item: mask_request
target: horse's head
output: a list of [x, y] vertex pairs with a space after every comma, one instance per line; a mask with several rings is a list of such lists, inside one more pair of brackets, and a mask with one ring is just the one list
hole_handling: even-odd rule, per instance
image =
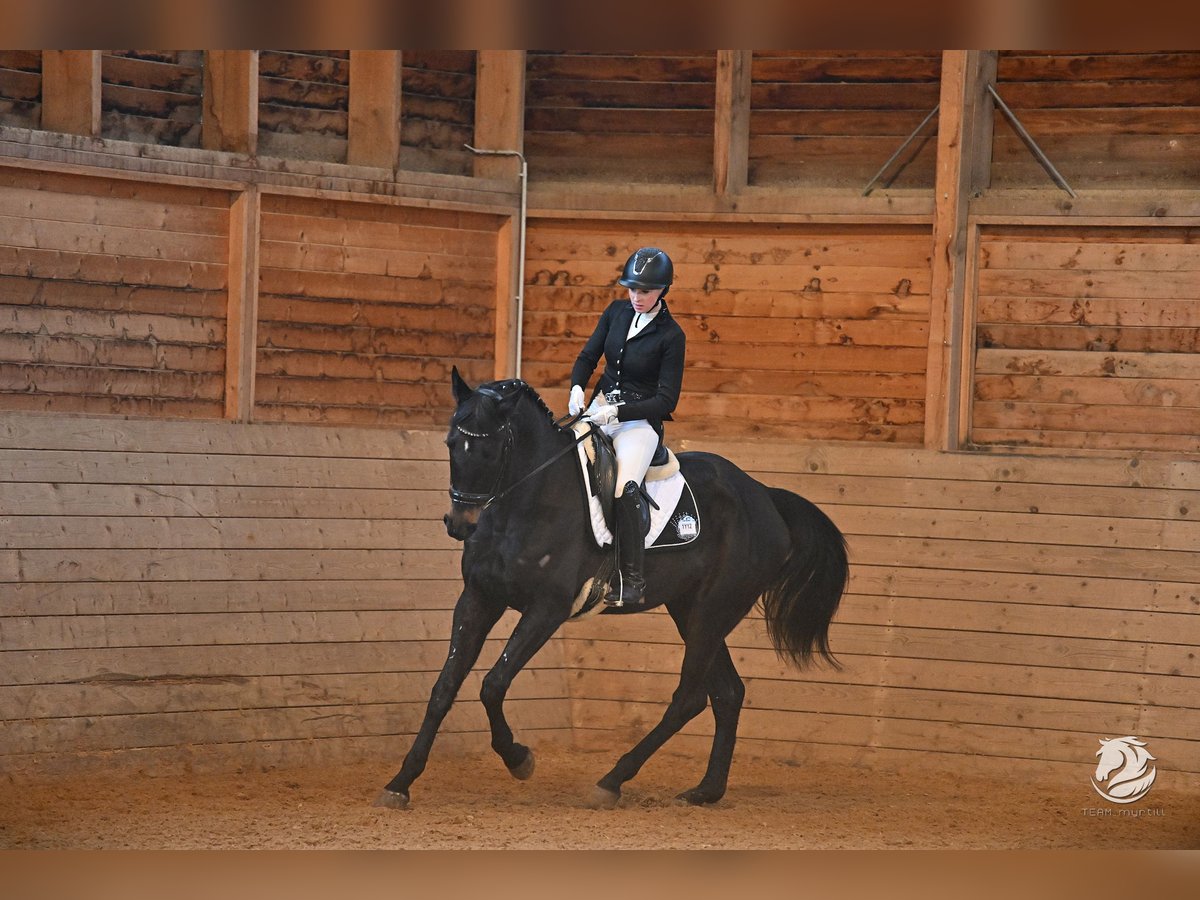
[[[1148, 751], [1144, 742], [1133, 736], [1099, 740], [1100, 748], [1096, 755], [1100, 758], [1093, 781], [1093, 786], [1100, 795], [1113, 802], [1120, 803], [1132, 802], [1143, 797], [1155, 781], [1156, 771], [1149, 763], [1155, 759]], [[1107, 787], [1100, 787], [1107, 779]]]
[[1102, 782], [1115, 771], [1128, 767], [1131, 773], [1138, 773], [1144, 768], [1147, 761], [1154, 759], [1145, 748], [1145, 743], [1132, 736], [1111, 739], [1099, 739], [1101, 749], [1095, 754], [1100, 757], [1095, 776], [1096, 781]]
[[457, 407], [453, 415], [445, 441], [449, 450], [451, 509], [444, 519], [448, 534], [457, 540], [465, 540], [475, 531], [481, 514], [500, 489], [510, 461], [514, 441], [511, 417], [523, 383], [519, 381], [493, 382], [472, 390], [455, 367], [452, 373], [452, 388]]

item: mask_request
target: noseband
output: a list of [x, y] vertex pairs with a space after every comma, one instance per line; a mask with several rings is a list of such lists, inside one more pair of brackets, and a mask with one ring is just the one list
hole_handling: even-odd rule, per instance
[[[510, 423], [506, 422], [502, 429], [504, 436], [504, 442], [501, 452], [501, 459], [497, 474], [490, 491], [479, 493], [462, 491], [451, 485], [449, 491], [452, 501], [465, 505], [481, 507], [480, 513], [504, 494], [496, 492], [507, 471], [514, 440]], [[493, 437], [492, 433], [474, 433], [457, 424], [456, 430], [471, 438], [484, 438]]]

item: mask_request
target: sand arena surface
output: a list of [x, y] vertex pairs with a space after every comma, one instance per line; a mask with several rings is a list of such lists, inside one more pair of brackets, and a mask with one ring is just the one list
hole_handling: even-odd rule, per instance
[[[0, 796], [0, 848], [733, 848], [740, 849], [967, 847], [1084, 848], [1200, 848], [1200, 796], [1158, 786], [1133, 809], [1147, 811], [1138, 817], [1123, 816], [1093, 793], [1085, 775], [1077, 788], [1027, 786], [985, 777], [942, 778], [848, 766], [819, 772], [773, 760], [737, 757], [727, 798], [712, 808], [694, 808], [674, 801], [674, 794], [699, 782], [704, 760], [662, 751], [625, 790], [619, 807], [611, 812], [586, 808], [591, 787], [619, 754], [551, 746], [538, 748], [537, 771], [529, 782], [515, 782], [493, 755], [433, 755], [426, 773], [415, 785], [408, 811], [380, 810], [369, 805], [395, 768], [393, 759], [335, 767], [280, 769], [227, 775], [118, 773], [66, 778], [9, 778]], [[1083, 810], [1108, 807], [1111, 816], [1086, 815]]]

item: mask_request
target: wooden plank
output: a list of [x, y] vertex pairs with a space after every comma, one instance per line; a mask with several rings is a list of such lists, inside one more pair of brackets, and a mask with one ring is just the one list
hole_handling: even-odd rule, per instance
[[302, 486], [316, 484], [328, 487], [392, 487], [443, 488], [448, 480], [444, 451], [441, 460], [369, 459], [294, 456], [280, 459], [267, 454], [242, 456], [209, 452], [194, 460], [189, 453], [51, 450], [5, 450], [0, 450], [8, 481], [89, 483], [93, 484]]
[[20, 335], [43, 335], [85, 338], [129, 340], [160, 340], [170, 343], [212, 346], [219, 345], [225, 336], [224, 322], [218, 318], [208, 319], [197, 316], [142, 315], [138, 314], [117, 315], [107, 312], [36, 307], [11, 307], [6, 312], [6, 333]]
[[982, 123], [991, 116], [991, 101], [987, 97], [987, 85], [995, 81], [995, 53], [980, 51], [945, 51], [943, 55], [938, 141], [934, 243], [930, 291], [932, 296], [927, 384], [925, 444], [930, 448], [955, 449], [964, 436], [960, 433], [960, 385], [964, 377], [964, 352], [963, 333], [967, 304], [967, 204], [975, 183], [987, 169], [990, 156], [980, 142], [987, 135]]
[[[288, 690], [288, 679], [276, 677], [233, 679], [222, 682], [192, 683], [133, 683], [123, 682], [70, 685], [25, 686], [0, 689], [0, 720], [58, 718], [66, 711], [92, 716], [130, 715], [158, 710], [169, 713], [230, 709], [265, 710], [302, 706], [315, 707], [355, 702], [364, 697], [403, 703], [426, 702], [430, 688], [426, 673], [396, 673], [359, 673], [344, 675], [317, 675]], [[509, 698], [518, 702], [536, 699], [562, 699], [565, 695], [565, 682], [552, 670], [532, 669], [514, 683]], [[464, 700], [479, 694], [483, 673], [470, 673], [461, 691]]]
[[349, 65], [349, 112], [347, 162], [352, 165], [374, 166], [394, 171], [399, 162], [401, 99], [401, 52], [394, 50], [351, 50]]
[[[78, 419], [7, 412], [0, 418], [0, 448], [25, 449], [156, 451], [162, 453], [216, 453], [232, 455], [301, 455], [312, 458], [331, 457], [436, 460], [445, 460], [444, 430], [382, 433], [371, 429], [349, 429], [337, 432], [319, 429], [278, 426], [223, 425], [219, 423], [161, 422], [154, 423], [105, 419]], [[448, 378], [444, 387], [449, 392]]]
[[258, 124], [259, 52], [247, 50], [208, 50], [204, 66], [202, 146], [207, 150], [219, 150], [254, 156], [257, 151]]
[[747, 185], [750, 138], [751, 51], [718, 50], [716, 54], [716, 91], [714, 107], [714, 162], [713, 166], [714, 190], [718, 196], [735, 196]]
[[224, 385], [219, 375], [95, 366], [50, 366], [0, 363], [0, 391], [39, 394], [140, 396], [160, 399], [220, 400]]
[[449, 507], [444, 486], [406, 489], [402, 488], [248, 487], [177, 485], [166, 487], [144, 485], [0, 482], [0, 499], [5, 510], [19, 510], [24, 516], [197, 517], [332, 519], [439, 519]]
[[257, 332], [258, 322], [260, 223], [261, 196], [257, 188], [252, 186], [235, 198], [231, 205], [228, 250], [229, 279], [226, 339], [226, 359], [224, 389], [225, 417], [240, 422], [250, 421], [255, 403]]
[[24, 217], [0, 215], [0, 243], [9, 247], [67, 251], [100, 255], [202, 262], [207, 261], [224, 261], [225, 242], [222, 237], [126, 227], [111, 224], [97, 225], [42, 220], [37, 215]]
[[456, 549], [439, 518], [426, 521], [395, 520], [367, 521], [324, 516], [296, 517], [291, 527], [278, 518], [262, 519], [220, 515], [199, 517], [194, 514], [188, 517], [126, 516], [101, 517], [81, 516], [65, 521], [58, 517], [4, 514], [0, 519], [7, 531], [0, 545], [7, 549], [97, 549], [210, 548], [255, 549], [337, 548], [346, 549]]
[[46, 130], [89, 136], [98, 136], [100, 132], [101, 102], [101, 52], [97, 50], [42, 50], [42, 108], [41, 127]]
[[[5, 751], [45, 753], [65, 750], [113, 750], [126, 747], [174, 746], [183, 743], [204, 743], [372, 735], [415, 731], [424, 715], [426, 700], [403, 703], [351, 704], [260, 710], [251, 715], [239, 710], [224, 710], [200, 713], [142, 713], [130, 715], [10, 722], [5, 730]], [[533, 699], [515, 703], [508, 713], [515, 727], [563, 727], [569, 706], [564, 699]], [[481, 705], [455, 705], [448, 717], [448, 731], [485, 730], [487, 717]]]
[[[476, 92], [474, 108], [474, 146], [482, 150], [504, 150], [524, 153], [525, 82], [526, 54], [524, 50], [479, 50], [476, 55]], [[496, 178], [511, 177], [520, 172], [516, 158], [477, 156], [473, 160], [475, 176]]]
[[42, 190], [23, 188], [8, 182], [0, 196], [0, 215], [47, 221], [78, 223], [106, 227], [118, 226], [131, 229], [151, 229], [161, 232], [219, 236], [226, 233], [228, 226], [228, 210], [170, 203], [155, 203], [126, 199], [117, 194], [102, 198], [73, 191], [54, 190], [48, 186]]
[[497, 380], [521, 376], [520, 367], [523, 320], [523, 285], [519, 282], [520, 256], [525, 250], [519, 244], [518, 235], [523, 232], [523, 224], [510, 217], [502, 223], [496, 234], [495, 253], [495, 292], [493, 325], [495, 342], [493, 378]]
[[66, 559], [60, 551], [28, 550], [16, 551], [0, 550], [0, 572], [5, 571], [13, 558], [18, 558], [24, 581], [106, 581], [130, 576], [151, 581], [264, 579], [297, 578], [452, 578], [459, 572], [461, 552], [457, 551], [355, 550], [327, 550], [317, 555], [308, 550], [221, 550], [193, 549], [184, 551], [108, 550], [73, 550]]
[[1115, 379], [1100, 377], [1064, 377], [1033, 375], [978, 376], [973, 396], [980, 401], [1008, 400], [1035, 403], [1067, 403], [1114, 407], [1123, 405], [1167, 408], [1200, 407], [1200, 385], [1189, 379]]

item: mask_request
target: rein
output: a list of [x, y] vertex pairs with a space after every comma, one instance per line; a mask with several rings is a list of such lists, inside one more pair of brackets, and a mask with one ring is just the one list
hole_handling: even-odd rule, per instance
[[[500, 467], [495, 481], [490, 492], [482, 493], [463, 492], [451, 486], [449, 492], [452, 501], [467, 505], [480, 506], [480, 514], [494, 503], [507, 495], [524, 482], [540, 472], [574, 449], [597, 429], [595, 425], [575, 438], [567, 445], [503, 490], [497, 493], [496, 488], [506, 473], [514, 440], [509, 422], [504, 426], [505, 438]], [[554, 421], [556, 426], [562, 428], [569, 428], [579, 421], [584, 414], [580, 413]], [[460, 431], [472, 437], [484, 437], [489, 435], [475, 434], [466, 431], [459, 426], [454, 426]]]

